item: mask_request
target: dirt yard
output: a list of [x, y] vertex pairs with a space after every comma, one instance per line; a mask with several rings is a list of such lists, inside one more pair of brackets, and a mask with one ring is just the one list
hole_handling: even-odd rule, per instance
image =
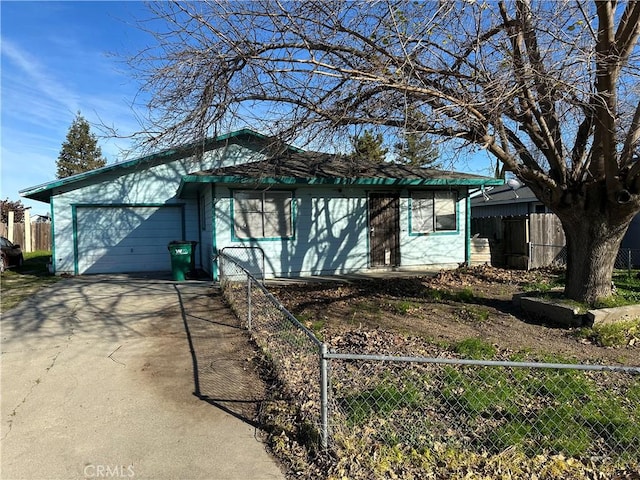
[[600, 346], [579, 335], [576, 329], [563, 329], [534, 322], [515, 309], [511, 302], [513, 294], [541, 284], [549, 284], [557, 276], [552, 272], [537, 271], [531, 272], [499, 269], [485, 266], [440, 272], [434, 276], [392, 278], [346, 282], [332, 282], [293, 284], [269, 288], [299, 319], [331, 345], [344, 340], [345, 334], [356, 332], [384, 332], [385, 343], [393, 335], [392, 343], [405, 344], [411, 351], [411, 339], [415, 338], [446, 349], [467, 338], [480, 338], [494, 345], [501, 354], [526, 353], [537, 355], [544, 361], [548, 355], [552, 360], [563, 359], [585, 363], [621, 364], [635, 366], [640, 365], [640, 345], [636, 344], [613, 348]]

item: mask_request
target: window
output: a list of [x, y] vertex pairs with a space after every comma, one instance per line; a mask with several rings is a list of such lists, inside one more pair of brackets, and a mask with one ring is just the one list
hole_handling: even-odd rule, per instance
[[457, 197], [456, 192], [446, 191], [434, 191], [430, 192], [412, 192], [411, 197], [411, 233], [426, 233], [440, 231], [453, 231], [457, 230], [457, 214], [456, 209]]
[[234, 220], [234, 233], [237, 238], [290, 238], [292, 234], [292, 192], [280, 191], [266, 191], [262, 192], [246, 191], [234, 192], [234, 204], [233, 208]]

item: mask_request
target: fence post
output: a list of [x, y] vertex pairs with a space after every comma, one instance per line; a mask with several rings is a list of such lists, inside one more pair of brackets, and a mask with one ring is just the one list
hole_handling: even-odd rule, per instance
[[632, 254], [631, 249], [628, 249], [628, 274], [629, 278], [631, 276], [632, 264]]
[[247, 328], [250, 332], [252, 329], [252, 287], [252, 278], [249, 276], [247, 276], [247, 308], [248, 306], [247, 313]]
[[30, 207], [24, 208], [24, 220], [23, 218], [24, 226], [24, 242], [22, 248], [24, 252], [33, 252], [32, 243], [32, 232], [30, 214]]
[[14, 242], [15, 242], [14, 233], [14, 221], [15, 215], [14, 211], [9, 211], [8, 214], [8, 230], [7, 237], [9, 241]]
[[325, 343], [322, 343], [320, 347], [320, 379], [321, 413], [321, 445], [323, 449], [326, 449], [328, 445], [328, 381], [328, 361], [326, 356], [327, 352], [327, 347]]

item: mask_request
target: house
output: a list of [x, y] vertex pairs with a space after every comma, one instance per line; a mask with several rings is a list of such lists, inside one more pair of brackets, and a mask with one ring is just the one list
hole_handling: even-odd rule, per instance
[[267, 278], [360, 272], [378, 268], [419, 268], [457, 265], [469, 261], [469, 192], [502, 181], [473, 175], [390, 164], [359, 166], [340, 156], [306, 151], [276, 143], [272, 139], [247, 129], [113, 165], [20, 191], [23, 197], [50, 203], [53, 232], [53, 268], [56, 273], [82, 274], [163, 271], [170, 271], [169, 241], [178, 240], [196, 241], [195, 266], [217, 279], [216, 255], [223, 251], [258, 265]]

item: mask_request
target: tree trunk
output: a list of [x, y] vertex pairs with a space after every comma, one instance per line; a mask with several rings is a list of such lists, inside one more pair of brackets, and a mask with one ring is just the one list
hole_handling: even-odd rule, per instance
[[610, 225], [605, 216], [599, 213], [582, 211], [582, 215], [569, 214], [559, 216], [563, 226], [566, 238], [567, 254], [567, 268], [566, 273], [565, 296], [574, 300], [591, 304], [612, 294], [612, 284], [611, 280], [617, 254], [623, 237], [631, 221], [617, 225]]

